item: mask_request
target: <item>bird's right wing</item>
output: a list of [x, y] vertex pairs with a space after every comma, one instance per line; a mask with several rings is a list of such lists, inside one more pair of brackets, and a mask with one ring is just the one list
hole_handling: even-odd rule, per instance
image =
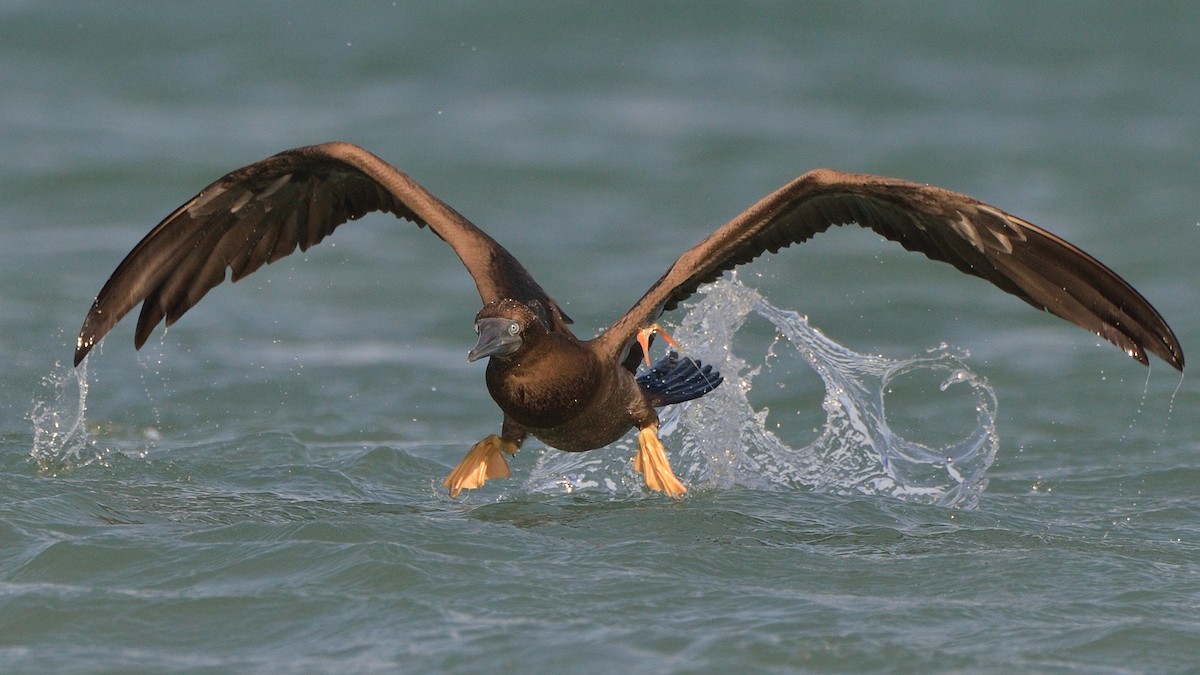
[[484, 304], [509, 297], [539, 310], [551, 328], [565, 329], [568, 318], [507, 250], [400, 170], [358, 146], [337, 142], [292, 149], [236, 170], [216, 181], [164, 219], [126, 256], [99, 293], [81, 328], [74, 359], [77, 365], [103, 336], [140, 301], [142, 308], [135, 333], [135, 344], [139, 349], [160, 320], [172, 324], [232, 271], [232, 281], [239, 280], [264, 265], [319, 242], [341, 224], [374, 211], [388, 212], [432, 230], [454, 250], [472, 276]]

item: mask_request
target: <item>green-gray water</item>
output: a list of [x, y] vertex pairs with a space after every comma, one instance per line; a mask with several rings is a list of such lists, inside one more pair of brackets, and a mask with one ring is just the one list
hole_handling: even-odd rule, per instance
[[[324, 244], [216, 291], [138, 355], [123, 323], [88, 361], [84, 444], [56, 453], [38, 442], [70, 425], [79, 400], [68, 366], [83, 313], [120, 258], [165, 214], [223, 172], [288, 147], [335, 139], [355, 141], [398, 165], [509, 247], [589, 335], [626, 310], [682, 250], [785, 181], [818, 165], [897, 176], [967, 192], [1060, 234], [1111, 266], [1152, 300], [1198, 359], [1200, 64], [1200, 12], [1194, 5], [1146, 3], [614, 3], [580, 10], [535, 3], [13, 3], [0, 5], [0, 362], [0, 672], [531, 672], [933, 671], [1188, 672], [1200, 661], [1200, 394], [1159, 360], [1148, 371], [1105, 343], [984, 284], [858, 230], [835, 231], [741, 271], [738, 280], [852, 350], [906, 363], [948, 346], [996, 397], [997, 454], [975, 509], [953, 509], [827, 483], [781, 480], [775, 463], [712, 471], [679, 434], [668, 441], [693, 489], [680, 503], [642, 492], [630, 478], [627, 444], [591, 453], [583, 481], [559, 454], [530, 442], [513, 463], [513, 478], [449, 501], [439, 481], [472, 443], [498, 428], [499, 414], [483, 387], [482, 366], [465, 362], [478, 295], [451, 251], [429, 233], [382, 216], [344, 227]], [[746, 397], [795, 449], [827, 431], [821, 380], [809, 370], [761, 369]], [[976, 410], [958, 398], [943, 403], [936, 380], [891, 390], [893, 428], [937, 444], [978, 430]], [[747, 322], [746, 353], [775, 364], [776, 329], [761, 317]]]

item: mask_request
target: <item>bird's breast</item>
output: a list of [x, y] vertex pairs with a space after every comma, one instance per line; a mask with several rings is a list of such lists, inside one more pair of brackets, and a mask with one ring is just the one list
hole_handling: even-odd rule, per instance
[[562, 352], [537, 355], [531, 358], [490, 359], [487, 373], [488, 388], [493, 398], [506, 415], [551, 447], [569, 451], [591, 450], [614, 442], [632, 427], [633, 419], [629, 411], [641, 403], [641, 393], [631, 375], [614, 365], [606, 369], [590, 353], [576, 354], [563, 350]]
[[490, 394], [502, 410], [515, 421], [532, 430], [560, 425], [579, 415], [593, 399], [600, 385], [599, 370], [588, 352], [574, 353], [563, 350], [543, 350], [543, 353], [524, 354], [510, 359], [493, 358], [488, 361], [487, 383]]

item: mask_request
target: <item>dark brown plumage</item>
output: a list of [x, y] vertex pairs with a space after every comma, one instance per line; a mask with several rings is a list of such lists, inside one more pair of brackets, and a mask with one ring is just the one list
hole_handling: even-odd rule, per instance
[[1144, 364], [1151, 352], [1181, 371], [1185, 365], [1181, 347], [1166, 322], [1135, 289], [1095, 259], [1055, 235], [968, 196], [901, 180], [826, 170], [810, 171], [772, 193], [684, 253], [630, 310], [594, 339], [581, 342], [569, 329], [570, 318], [506, 249], [403, 173], [367, 151], [348, 143], [331, 143], [286, 151], [221, 177], [162, 221], [125, 258], [99, 293], [81, 329], [74, 361], [77, 365], [125, 314], [142, 302], [134, 340], [139, 349], [160, 320], [172, 324], [224, 278], [228, 267], [235, 282], [267, 263], [316, 244], [339, 225], [374, 211], [388, 212], [430, 229], [453, 248], [474, 280], [484, 306], [475, 319], [480, 338], [469, 359], [489, 357], [486, 385], [505, 415], [501, 434], [479, 442], [445, 481], [452, 494], [509, 472], [500, 452], [515, 453], [529, 432], [556, 449], [584, 451], [610, 444], [635, 427], [640, 430], [636, 468], [644, 472], [649, 486], [676, 496], [685, 490], [671, 472], [657, 437], [656, 406], [704, 395], [719, 383], [720, 375], [688, 359], [665, 359], [650, 373], [634, 378], [644, 339], [656, 318], [729, 269], [842, 224], [859, 223], [913, 251], [941, 260], [1105, 338]]

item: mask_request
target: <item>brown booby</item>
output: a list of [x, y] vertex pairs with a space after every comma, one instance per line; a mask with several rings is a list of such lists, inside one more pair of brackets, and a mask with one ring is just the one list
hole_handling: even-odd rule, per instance
[[985, 280], [1033, 305], [1093, 332], [1147, 365], [1149, 351], [1181, 371], [1185, 360], [1179, 342], [1159, 313], [1126, 281], [1077, 247], [1034, 225], [966, 195], [903, 180], [824, 169], [807, 172], [766, 197], [683, 253], [626, 313], [592, 340], [580, 340], [572, 333], [568, 316], [506, 249], [403, 172], [355, 144], [336, 142], [288, 150], [226, 174], [166, 217], [123, 260], [100, 291], [82, 326], [74, 359], [76, 365], [139, 302], [142, 306], [134, 337], [138, 349], [162, 319], [169, 327], [231, 272], [233, 282], [299, 249], [308, 250], [341, 224], [374, 211], [387, 212], [431, 230], [453, 248], [472, 277], [484, 305], [473, 320], [479, 341], [467, 356], [472, 361], [487, 357], [486, 384], [503, 415], [501, 431], [476, 443], [444, 482], [451, 496], [510, 473], [502, 453], [514, 454], [530, 433], [552, 447], [576, 453], [606, 446], [636, 427], [639, 446], [634, 462], [649, 488], [677, 497], [687, 490], [671, 470], [658, 434], [657, 407], [702, 396], [720, 383], [720, 375], [708, 367], [672, 352], [640, 376], [636, 374], [660, 315], [735, 266], [809, 238], [835, 225], [857, 223], [905, 247]]

